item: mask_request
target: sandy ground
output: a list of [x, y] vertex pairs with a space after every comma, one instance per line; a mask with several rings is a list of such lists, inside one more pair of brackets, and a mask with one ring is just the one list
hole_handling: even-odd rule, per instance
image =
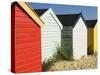
[[93, 69], [97, 68], [97, 56], [95, 55], [89, 55], [91, 56], [83, 57], [82, 58], [78, 60], [70, 61], [60, 60], [55, 62], [48, 71], [60, 71], [69, 70], [73, 70], [86, 69]]

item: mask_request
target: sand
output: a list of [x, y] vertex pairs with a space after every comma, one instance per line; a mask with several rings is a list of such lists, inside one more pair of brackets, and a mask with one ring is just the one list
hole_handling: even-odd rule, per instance
[[70, 61], [62, 60], [56, 61], [51, 67], [48, 71], [59, 71], [72, 70], [78, 70], [83, 69], [81, 70], [86, 69], [93, 69], [97, 68], [97, 56], [95, 55], [88, 55], [90, 56], [80, 58], [79, 60]]

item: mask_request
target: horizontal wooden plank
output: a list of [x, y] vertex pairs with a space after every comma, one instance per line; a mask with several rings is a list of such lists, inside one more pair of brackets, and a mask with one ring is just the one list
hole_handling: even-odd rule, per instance
[[[35, 51], [34, 49], [38, 50], [37, 49], [41, 49], [39, 47], [34, 47], [33, 45], [32, 47], [22, 48], [21, 49], [16, 49], [16, 54], [22, 53], [22, 52], [27, 52], [29, 50], [29, 51]], [[39, 51], [39, 50], [38, 51]], [[37, 52], [37, 51], [36, 51]]]
[[72, 46], [69, 46], [65, 47], [67, 46], [62, 46], [62, 49], [65, 50], [65, 49], [68, 50], [72, 50]]
[[48, 28], [47, 26], [46, 28], [44, 24], [44, 28], [40, 29], [43, 31], [57, 31], [61, 32], [61, 29], [56, 26], [55, 26], [51, 24], [50, 23], [50, 27], [48, 24]]
[[[38, 65], [36, 64], [36, 66], [33, 67], [31, 64], [29, 67], [27, 66], [25, 68], [23, 66], [21, 68], [16, 68], [17, 70], [16, 70], [19, 73], [21, 72], [21, 73], [26, 73], [26, 72], [41, 72], [41, 65]], [[24, 65], [25, 66], [25, 65]], [[28, 68], [27, 68], [28, 67]], [[29, 68], [30, 67], [30, 68]]]
[[[56, 47], [53, 43], [49, 44], [47, 43], [43, 43], [44, 45], [43, 44], [44, 49], [46, 47], [52, 48], [52, 47]], [[58, 45], [58, 44], [57, 43], [57, 45]], [[50, 46], [50, 47], [49, 47], [49, 46]]]
[[70, 34], [62, 33], [62, 36], [65, 36], [63, 35], [68, 36], [73, 36], [73, 35], [69, 33]]
[[[40, 39], [41, 35], [40, 37], [40, 34], [34, 34], [33, 36], [33, 33], [29, 35], [26, 35], [29, 33], [24, 33], [26, 34], [16, 34], [14, 38], [13, 36], [12, 39], [18, 39], [16, 40], [21, 39], [31, 39], [29, 38], [36, 39]], [[13, 34], [15, 33], [11, 34], [11, 35], [15, 35]]]
[[29, 43], [33, 43], [31, 42], [36, 43], [40, 41], [39, 37], [38, 39], [36, 38], [25, 38], [23, 39], [16, 39], [16, 44], [22, 44]]
[[[58, 25], [52, 23], [46, 24], [46, 23], [44, 24], [45, 27], [43, 28], [43, 31], [44, 29], [48, 29], [50, 27], [52, 29], [53, 28], [53, 29], [57, 29], [58, 30], [61, 31], [61, 30]], [[45, 21], [44, 21], [45, 22]], [[54, 28], [53, 27], [54, 27]]]
[[[58, 36], [58, 38], [55, 34], [55, 36], [44, 36], [40, 37], [45, 41], [46, 40], [56, 40], [54, 41], [59, 40], [62, 38]], [[55, 37], [56, 37], [56, 38], [55, 39]]]
[[18, 23], [15, 23], [16, 28], [33, 28], [34, 26], [37, 27], [32, 23], [27, 23], [23, 22], [25, 23], [21, 22], [16, 22]]
[[31, 18], [23, 17], [19, 17], [21, 16], [16, 17], [13, 16], [11, 16], [15, 18], [10, 21], [13, 22], [15, 21], [16, 22], [29, 23], [34, 23], [33, 19], [32, 21]]
[[63, 43], [66, 44], [72, 45], [72, 42], [63, 42], [65, 41], [61, 42], [62, 45]]
[[[34, 60], [36, 60], [38, 58], [38, 59], [40, 58], [41, 59], [40, 57], [42, 57], [40, 56], [40, 53], [34, 55], [34, 58], [32, 52], [30, 55], [27, 54], [26, 56], [19, 56], [19, 57], [16, 57], [17, 59], [16, 59], [16, 63], [29, 62], [29, 61], [34, 61], [33, 63], [35, 63], [35, 61]], [[27, 57], [26, 57], [27, 56]], [[40, 61], [40, 60], [39, 60]]]
[[35, 45], [32, 41], [32, 43], [28, 43], [18, 44], [16, 45], [16, 49], [24, 48], [33, 47], [31, 46], [39, 47], [40, 43], [40, 42], [35, 43]]
[[65, 47], [72, 47], [72, 44], [63, 43], [62, 46]]
[[26, 49], [30, 49], [34, 48], [39, 49], [39, 46], [28, 45], [30, 46], [20, 48], [16, 48], [17, 52], [21, 51], [25, 49], [28, 50]]
[[[42, 59], [40, 58], [41, 56], [40, 56], [40, 53], [37, 54], [32, 54], [31, 52], [30, 54], [26, 54], [26, 56], [20, 56], [18, 57], [18, 56], [16, 57], [16, 62], [27, 62], [31, 60], [34, 60], [35, 59], [36, 60], [38, 58], [38, 59]], [[33, 55], [34, 55], [34, 58]], [[36, 56], [35, 56], [36, 55]], [[26, 57], [27, 56], [27, 57]]]
[[60, 40], [65, 41], [72, 41], [72, 38], [63, 38]]
[[[27, 59], [27, 61], [24, 61], [24, 60], [16, 62], [17, 64], [15, 65], [19, 65], [16, 67], [19, 68], [31, 63], [34, 63], [30, 66], [34, 66], [35, 68], [36, 64], [38, 65], [42, 65], [39, 63], [42, 61], [38, 60], [37, 59], [37, 58], [34, 59]], [[38, 61], [33, 61], [36, 60]], [[29, 68], [28, 65], [27, 67]], [[22, 63], [23, 63], [23, 64], [22, 65]], [[40, 67], [41, 67], [42, 66], [40, 66]]]
[[25, 43], [18, 43], [16, 44], [15, 42], [16, 46], [16, 47], [22, 45], [20, 46], [29, 45], [30, 43], [33, 43], [33, 47], [34, 46], [36, 46], [40, 45], [41, 42], [38, 41], [34, 42], [35, 43], [31, 42]]
[[[36, 33], [38, 34], [29, 33], [31, 34], [16, 34], [16, 37], [14, 38], [19, 39], [28, 39], [32, 38], [33, 39], [38, 39], [39, 40], [41, 36], [39, 35], [41, 34]], [[38, 38], [36, 38], [36, 37], [37, 37]]]
[[[24, 60], [20, 61], [15, 61], [18, 63], [15, 65], [19, 67], [17, 68], [24, 66], [25, 64], [29, 64], [33, 62], [30, 61], [34, 61], [33, 66], [34, 64], [34, 68], [36, 66], [35, 64], [42, 61], [39, 60], [35, 61], [34, 60], [34, 59], [26, 59], [28, 60], [24, 62]], [[37, 65], [41, 65], [42, 64], [37, 64]], [[38, 58], [34, 58], [36, 59]], [[26, 63], [27, 62], [29, 63]]]
[[25, 58], [29, 58], [28, 55], [29, 57], [30, 55], [30, 59], [33, 55], [38, 55], [33, 57], [34, 58], [40, 55], [40, 53], [42, 52], [38, 51], [40, 49], [37, 49], [37, 53], [34, 49], [34, 51], [30, 51], [28, 52], [27, 50], [27, 53], [23, 52], [24, 53], [26, 54], [22, 54], [20, 53], [18, 54], [17, 52], [16, 57], [16, 61], [17, 59], [20, 60], [24, 60]]
[[16, 34], [21, 33], [33, 33], [31, 32], [36, 33], [40, 32], [40, 31], [37, 27], [36, 29], [32, 28], [16, 28], [15, 32], [16, 30]]
[[[34, 21], [29, 18], [23, 17], [15, 17], [15, 21], [18, 22], [23, 22], [30, 23], [34, 23]], [[12, 19], [12, 21], [13, 21], [13, 20]]]
[[42, 35], [41, 33], [41, 38], [44, 39], [60, 39], [62, 37], [59, 35]]
[[62, 32], [58, 29], [52, 29], [48, 28], [44, 30], [42, 30], [41, 29], [42, 33], [49, 32], [53, 33], [58, 32], [56, 33], [60, 33]]
[[[41, 65], [38, 62], [41, 62], [37, 60], [38, 61], [37, 63], [34, 63], [34, 62], [36, 62], [35, 60], [32, 65], [32, 62], [31, 62], [32, 60], [30, 60], [30, 62], [28, 62], [28, 63], [26, 62], [25, 64], [17, 66], [16, 69], [20, 69], [21, 68], [21, 70], [26, 69], [32, 66], [34, 66], [34, 68], [37, 67], [38, 65]], [[25, 67], [23, 68], [23, 67]], [[38, 63], [38, 64], [37, 63]], [[34, 65], [33, 65], [34, 64]], [[36, 64], [37, 64], [37, 65]]]
[[31, 34], [38, 35], [41, 33], [36, 33], [30, 32], [32, 33], [17, 33], [16, 36], [19, 35], [27, 35], [27, 36]]
[[36, 29], [36, 28], [40, 29], [40, 26], [38, 24], [34, 23], [31, 23], [27, 22], [29, 23], [25, 22], [16, 22], [15, 24], [17, 29], [18, 28], [26, 28], [24, 27], [31, 28]]
[[62, 33], [56, 32], [46, 32], [48, 33], [45, 32], [40, 33], [43, 35], [41, 36], [60, 36], [61, 34]]
[[43, 52], [42, 50], [43, 54], [49, 54], [50, 55], [54, 53], [57, 49], [55, 48], [43, 48]]
[[72, 41], [72, 39], [70, 38], [64, 38], [66, 39], [62, 38], [62, 41], [68, 42], [66, 41]]
[[72, 34], [72, 31], [62, 31], [62, 33], [71, 34]]
[[[24, 54], [16, 54], [16, 60], [21, 61], [25, 60], [26, 62], [27, 60], [32, 58], [33, 59], [34, 57], [34, 59], [39, 57], [41, 52], [42, 51], [35, 52], [35, 50], [31, 52], [32, 51], [30, 51]], [[37, 55], [35, 56], [33, 57], [33, 55]], [[26, 60], [26, 58], [27, 58], [27, 59]]]
[[68, 36], [66, 35], [61, 37], [63, 39], [72, 39], [72, 36]]
[[16, 30], [16, 34], [17, 34], [27, 33], [25, 34], [29, 33], [27, 34], [32, 33], [37, 33], [41, 31], [37, 30], [27, 30], [23, 31], [23, 29], [21, 30]]
[[[53, 45], [60, 44], [61, 40], [59, 39], [53, 39], [47, 40], [49, 39], [45, 40], [42, 40], [43, 45], [44, 44], [48, 44]], [[50, 41], [51, 40], [53, 41]]]
[[29, 18], [29, 16], [25, 13], [21, 11], [16, 10], [15, 13], [15, 17], [24, 17]]

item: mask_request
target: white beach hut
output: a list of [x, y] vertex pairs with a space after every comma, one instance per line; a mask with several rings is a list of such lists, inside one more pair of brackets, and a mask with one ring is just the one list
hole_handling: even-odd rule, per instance
[[63, 29], [62, 25], [57, 17], [51, 8], [47, 9], [35, 9], [35, 11], [40, 17], [43, 21], [44, 21], [45, 25], [41, 30], [41, 39], [42, 53], [42, 61], [46, 60], [50, 58], [52, 58], [52, 57], [56, 51], [57, 46], [60, 46], [61, 44], [61, 30]]

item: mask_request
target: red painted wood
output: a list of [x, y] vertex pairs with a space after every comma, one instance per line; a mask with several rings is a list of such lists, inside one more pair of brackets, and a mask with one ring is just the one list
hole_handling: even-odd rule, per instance
[[12, 6], [11, 11], [11, 71], [15, 73], [19, 73], [34, 72], [39, 72], [43, 69], [40, 68], [42, 68], [41, 61], [41, 31], [39, 25], [31, 19], [19, 5], [16, 4]]
[[[33, 47], [33, 45], [32, 43], [27, 43], [29, 44], [21, 44], [17, 45], [16, 49], [25, 48]], [[38, 46], [36, 45], [38, 44], [34, 45], [37, 49]]]
[[[33, 33], [30, 33], [28, 36], [24, 34], [20, 34], [16, 35], [16, 38], [19, 39], [27, 38], [31, 38], [33, 36], [34, 37]], [[35, 34], [36, 37], [38, 37], [39, 34]], [[38, 39], [39, 38], [36, 38], [34, 39]], [[27, 34], [27, 33], [26, 32], [26, 34]]]

